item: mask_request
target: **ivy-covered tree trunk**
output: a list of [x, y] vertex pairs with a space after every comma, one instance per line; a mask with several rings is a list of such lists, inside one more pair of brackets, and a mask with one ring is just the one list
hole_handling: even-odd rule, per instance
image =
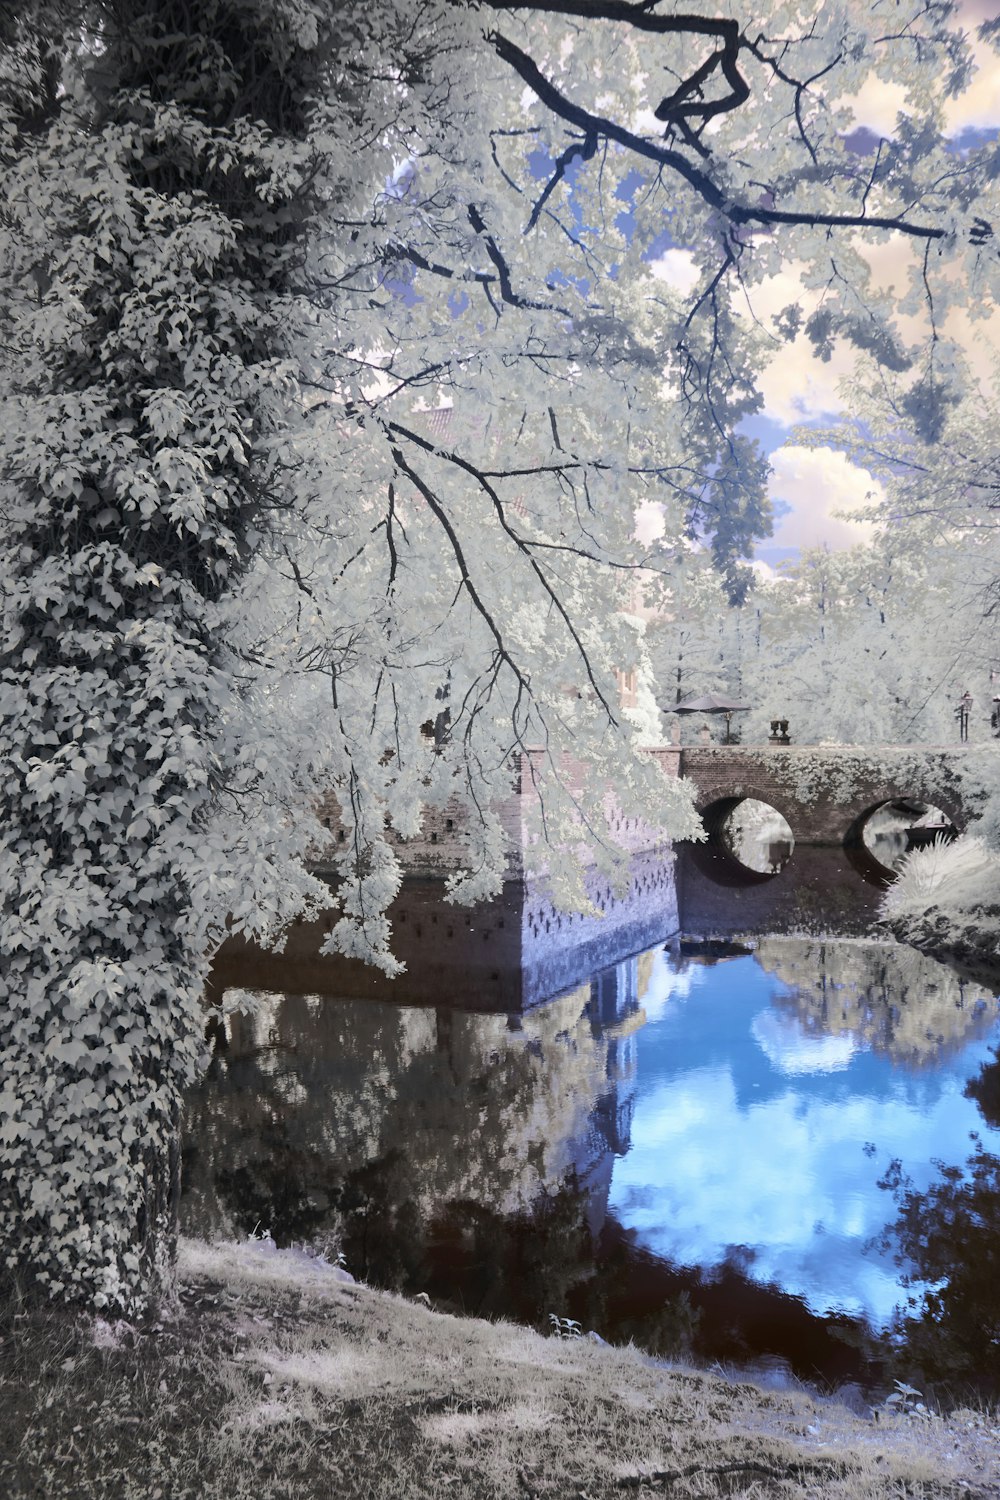
[[174, 1222], [179, 1101], [199, 1066], [201, 1004], [215, 875], [208, 818], [226, 774], [215, 744], [235, 676], [221, 625], [275, 494], [270, 467], [294, 387], [283, 366], [290, 320], [287, 294], [308, 210], [310, 94], [325, 64], [321, 8], [256, 0], [105, 0], [61, 37], [51, 34], [59, 7], [29, 7], [1, 39], [0, 116], [0, 318], [3, 322], [2, 523], [5, 560], [0, 678], [0, 886], [0, 1243], [6, 1264], [23, 1282], [67, 1298], [134, 1312], [157, 1287], [169, 1263]]

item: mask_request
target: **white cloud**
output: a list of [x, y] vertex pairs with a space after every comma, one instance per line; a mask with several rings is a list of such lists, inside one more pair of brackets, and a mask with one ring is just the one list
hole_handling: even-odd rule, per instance
[[[970, 37], [976, 62], [976, 70], [970, 87], [957, 99], [946, 102], [945, 113], [948, 131], [956, 131], [966, 126], [1000, 126], [1000, 60], [992, 48], [978, 41], [974, 36]], [[995, 19], [997, 12], [996, 0], [959, 0], [959, 22], [971, 33], [983, 21]]]
[[[839, 384], [853, 369], [856, 354], [846, 346], [836, 345], [832, 359], [826, 362], [817, 359], [807, 335], [801, 333], [792, 343], [774, 343], [758, 376], [766, 415], [788, 427], [803, 421], [829, 418], [843, 411], [844, 402], [839, 392]], [[765, 328], [771, 329], [775, 318], [788, 307], [797, 304], [807, 318], [819, 305], [820, 293], [803, 285], [804, 266], [791, 261], [781, 272], [750, 288], [745, 304], [736, 303], [736, 310], [751, 316]]]
[[780, 517], [769, 545], [780, 547], [812, 547], [825, 545], [832, 550], [847, 548], [868, 540], [874, 529], [870, 523], [848, 519], [835, 514], [844, 511], [849, 512], [884, 498], [882, 487], [872, 475], [852, 462], [842, 453], [827, 448], [811, 449], [787, 443], [771, 456], [773, 471], [769, 484], [769, 495], [792, 506], [791, 512]]
[[829, 362], [824, 363], [816, 358], [807, 339], [801, 336], [778, 352], [760, 374], [760, 387], [764, 400], [764, 413], [788, 428], [800, 422], [829, 419], [841, 413], [845, 404], [839, 390], [840, 381], [850, 373], [855, 361], [854, 351], [841, 344], [837, 346]]
[[857, 94], [837, 102], [849, 106], [857, 123], [885, 137], [891, 137], [895, 134], [897, 117], [900, 112], [911, 113], [906, 104], [906, 93], [902, 86], [870, 77]]
[[946, 125], [949, 133], [957, 133], [965, 127], [990, 127], [1000, 124], [1000, 62], [992, 52], [987, 52], [969, 88], [958, 99], [948, 102], [945, 109]]
[[670, 248], [650, 263], [649, 268], [652, 275], [668, 284], [683, 294], [689, 293], [698, 283], [701, 273], [691, 252], [677, 248]]
[[663, 536], [665, 531], [664, 505], [653, 501], [645, 500], [637, 507], [635, 519], [635, 538], [646, 546]]

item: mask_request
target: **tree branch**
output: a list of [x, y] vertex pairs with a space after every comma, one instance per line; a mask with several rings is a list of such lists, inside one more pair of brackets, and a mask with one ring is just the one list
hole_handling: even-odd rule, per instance
[[[481, 472], [472, 464], [455, 452], [443, 452], [418, 434], [391, 420], [384, 424], [388, 431], [402, 437], [428, 452], [444, 458], [468, 474], [489, 497], [501, 527], [527, 562], [550, 602], [562, 620], [581, 658], [591, 687], [607, 714], [610, 723], [617, 728], [618, 722], [612, 709], [594, 676], [588, 653], [566, 609], [531, 549], [531, 544], [509, 524], [501, 497]], [[442, 507], [425, 484], [405, 462], [398, 447], [391, 447], [393, 457], [416, 486], [446, 531], [470, 596], [490, 628], [500, 650], [513, 667], [495, 623], [472, 584], [458, 538]]]
[[[734, 224], [784, 225], [789, 226], [885, 229], [923, 240], [944, 240], [949, 232], [938, 226], [915, 223], [902, 215], [836, 214], [782, 210], [761, 204], [741, 203], [727, 198], [708, 172], [676, 150], [647, 139], [608, 118], [594, 114], [566, 97], [540, 70], [530, 56], [503, 34], [493, 31], [486, 36], [496, 52], [549, 109], [588, 138], [595, 135], [616, 142], [624, 148], [680, 176], [710, 207], [719, 211]], [[980, 238], [988, 237], [989, 225], [985, 225], [986, 235], [979, 229]], [[502, 0], [486, 0], [492, 4], [502, 4]]]

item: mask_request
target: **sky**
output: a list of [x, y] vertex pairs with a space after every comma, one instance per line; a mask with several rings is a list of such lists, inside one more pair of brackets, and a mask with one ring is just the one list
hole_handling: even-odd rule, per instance
[[[823, 545], [836, 551], [870, 539], [871, 525], [841, 516], [881, 498], [881, 488], [871, 474], [830, 449], [810, 449], [790, 441], [795, 425], [823, 426], [845, 409], [840, 384], [850, 376], [854, 360], [849, 350], [838, 350], [827, 364], [817, 360], [803, 334], [781, 348], [762, 378], [763, 411], [745, 426], [771, 457], [773, 469], [769, 490], [775, 513], [774, 535], [756, 549], [756, 557], [768, 570], [806, 547]], [[948, 105], [948, 132], [961, 139], [1000, 127], [1000, 55], [976, 43], [977, 69], [968, 92]], [[856, 104], [858, 120], [880, 135], [892, 135], [901, 98], [897, 88], [881, 85], [867, 88]], [[803, 296], [796, 267], [792, 264], [755, 293], [755, 312], [765, 320]], [[965, 316], [952, 319], [949, 329], [981, 368], [990, 346], [1000, 353], [1000, 315], [973, 327]], [[691, 288], [697, 278], [689, 251], [675, 248], [668, 250], [653, 263], [654, 274], [683, 291]], [[876, 278], [882, 284], [893, 283], [907, 249], [896, 237], [868, 253]], [[1000, 12], [1000, 0], [961, 0], [959, 10], [963, 24], [970, 29]]]

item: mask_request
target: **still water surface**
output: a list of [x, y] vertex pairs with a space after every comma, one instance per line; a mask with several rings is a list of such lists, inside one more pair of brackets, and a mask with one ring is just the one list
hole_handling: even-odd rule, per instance
[[1000, 1148], [1000, 1132], [989, 1128], [963, 1087], [993, 1056], [988, 1042], [1000, 1039], [994, 998], [902, 949], [852, 942], [764, 939], [754, 954], [713, 964], [656, 954], [645, 1007], [646, 1022], [638, 1033], [630, 1149], [615, 1167], [608, 1208], [652, 1252], [678, 1264], [711, 1268], [736, 1259], [753, 1281], [777, 1285], [819, 1315], [838, 1312], [864, 1317], [873, 1328], [885, 1328], [901, 1298], [898, 1270], [889, 1254], [872, 1248], [893, 1206], [878, 1181], [896, 1158], [920, 1191], [935, 1177], [932, 1160], [963, 1161], [970, 1131], [980, 1129], [986, 1143]]
[[919, 1193], [937, 1176], [933, 1162], [964, 1163], [972, 1130], [1000, 1155], [1000, 1132], [964, 1092], [968, 1080], [988, 1074], [1000, 1036], [995, 996], [912, 950], [854, 939], [763, 937], [740, 943], [667, 941], [521, 1016], [473, 1014], [446, 1003], [433, 1007], [244, 991], [229, 994], [253, 1014], [232, 1014], [216, 1037], [213, 1067], [188, 1102], [182, 1222], [188, 1233], [271, 1231], [281, 1244], [295, 1240], [342, 1252], [356, 1276], [477, 1312], [545, 1323], [549, 1314], [573, 1317], [609, 1338], [633, 1337], [660, 1353], [731, 1359], [776, 1355], [804, 1374], [848, 1379], [864, 1373], [865, 1330], [883, 1330], [906, 1295], [892, 1251], [874, 1243], [895, 1216], [895, 1202], [878, 1182], [896, 1160]]

